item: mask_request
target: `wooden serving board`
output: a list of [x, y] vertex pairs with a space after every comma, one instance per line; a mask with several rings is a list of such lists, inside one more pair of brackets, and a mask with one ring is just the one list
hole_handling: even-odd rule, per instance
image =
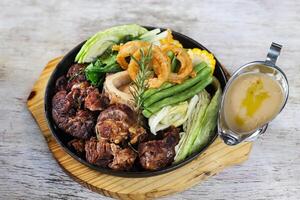
[[74, 159], [63, 150], [56, 141], [48, 128], [44, 112], [44, 93], [47, 82], [52, 72], [61, 58], [61, 57], [49, 61], [39, 78], [36, 82], [28, 98], [27, 105], [32, 114], [39, 126], [43, 135], [47, 142], [50, 150], [59, 164], [73, 179], [91, 190], [113, 198], [124, 199], [151, 199], [171, 194], [182, 191], [216, 174], [221, 171], [226, 167], [242, 163], [247, 159], [252, 146], [252, 143], [243, 143], [236, 146], [228, 146], [223, 143], [220, 138], [216, 139], [213, 144], [196, 159], [180, 168], [165, 174], [150, 177], [140, 178], [130, 178], [118, 177], [101, 173], [90, 168], [82, 164]]

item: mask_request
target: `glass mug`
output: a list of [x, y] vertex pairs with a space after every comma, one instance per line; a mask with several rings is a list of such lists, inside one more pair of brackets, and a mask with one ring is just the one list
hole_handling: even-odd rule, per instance
[[[248, 63], [242, 66], [236, 71], [234, 73], [229, 80], [224, 90], [218, 117], [218, 133], [219, 135], [227, 145], [235, 145], [243, 141], [251, 141], [257, 138], [257, 136], [262, 134], [266, 131], [269, 122], [273, 120], [281, 111], [284, 107], [286, 103], [288, 98], [289, 90], [288, 82], [286, 76], [282, 70], [276, 65], [276, 61], [280, 53], [282, 46], [276, 43], [272, 43], [267, 56], [266, 61], [256, 61]], [[270, 76], [278, 82], [282, 89], [283, 95], [284, 95], [283, 100], [284, 98], [281, 108], [278, 113], [273, 116], [273, 118], [260, 127], [253, 131], [240, 133], [234, 131], [230, 129], [226, 122], [224, 112], [224, 107], [225, 97], [229, 87], [234, 80], [241, 75], [250, 72], [256, 72], [265, 74]]]

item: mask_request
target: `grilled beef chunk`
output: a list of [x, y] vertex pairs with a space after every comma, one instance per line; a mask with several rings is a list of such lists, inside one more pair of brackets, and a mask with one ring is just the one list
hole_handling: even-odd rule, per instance
[[175, 147], [178, 143], [180, 139], [180, 137], [179, 132], [180, 132], [179, 128], [177, 128], [173, 126], [170, 127], [163, 131], [163, 133], [164, 141], [165, 141], [167, 145]]
[[68, 146], [69, 146], [75, 150], [77, 154], [82, 155], [83, 155], [83, 154], [85, 151], [85, 141], [81, 139], [75, 139], [71, 140], [69, 143], [68, 141]]
[[62, 76], [60, 77], [56, 80], [55, 86], [57, 92], [58, 91], [66, 90], [67, 86], [67, 80], [65, 76]]
[[93, 113], [89, 112], [91, 111], [83, 110], [79, 110], [75, 113], [77, 114], [73, 117], [69, 117], [68, 122], [65, 127], [63, 127], [66, 133], [68, 133], [73, 136], [77, 138], [83, 139], [87, 139], [91, 137], [93, 135], [95, 123], [95, 119]]
[[110, 106], [105, 110], [101, 112], [98, 118], [98, 122], [101, 121], [103, 121], [107, 119], [112, 119], [116, 121], [124, 121], [131, 124], [132, 123], [134, 123], [136, 119], [135, 113], [131, 110], [131, 108], [124, 104], [114, 104]]
[[148, 134], [147, 132], [143, 127], [136, 124], [132, 126], [128, 129], [128, 130], [130, 134], [130, 142], [131, 144], [135, 144], [143, 142], [147, 140], [148, 138]]
[[55, 122], [58, 126], [59, 128], [64, 129], [64, 128], [68, 122], [68, 120], [69, 116], [73, 113], [75, 113], [75, 110], [74, 110], [72, 101], [71, 101], [66, 98], [67, 94], [67, 92], [65, 91], [61, 91], [57, 93], [56, 93], [52, 100], [52, 115]]
[[130, 126], [131, 123], [133, 123], [132, 118], [134, 115], [133, 111], [127, 106], [122, 104], [114, 104], [116, 105], [112, 105], [103, 111], [102, 111], [98, 117], [96, 128], [96, 133], [97, 133], [99, 137], [108, 139], [108, 140], [117, 144], [118, 144], [124, 141], [128, 138], [129, 134], [128, 130]]
[[[55, 94], [52, 100], [52, 112], [53, 118], [59, 128], [63, 130], [67, 133], [77, 138], [82, 139], [86, 139], [90, 138], [93, 134], [96, 120], [93, 113], [88, 110], [84, 110], [84, 108], [89, 109], [92, 111], [104, 109], [102, 108], [107, 105], [109, 100], [105, 97], [99, 94], [98, 89], [90, 85], [86, 80], [82, 82], [74, 83], [69, 93], [65, 90], [61, 90]], [[67, 77], [70, 77], [77, 73], [82, 67], [81, 65], [73, 65], [70, 69], [68, 73]], [[63, 77], [62, 79], [57, 81], [57, 90], [63, 89]], [[81, 81], [84, 79], [76, 79]]]
[[104, 95], [100, 94], [98, 89], [92, 86], [86, 81], [78, 83], [77, 83], [72, 86], [71, 90], [68, 94], [67, 98], [74, 102], [74, 106], [75, 104], [77, 108], [82, 108], [83, 106], [88, 109], [92, 111], [100, 111], [106, 108], [109, 104], [109, 98]]
[[104, 139], [100, 139], [98, 142], [96, 138], [92, 137], [89, 141], [86, 141], [85, 148], [86, 154], [86, 158], [88, 162], [101, 167], [107, 167], [109, 163], [111, 163], [113, 159], [113, 153], [110, 146], [115, 144], [111, 144]]
[[118, 144], [127, 139], [128, 137], [128, 130], [129, 126], [126, 122], [122, 121], [115, 121], [111, 119], [106, 119], [106, 120], [98, 122], [96, 125], [96, 133], [102, 138], [108, 139], [108, 140], [117, 144]]
[[167, 146], [165, 142], [162, 140], [152, 140], [154, 141], [150, 141], [143, 143], [141, 143], [138, 148], [140, 163], [144, 169], [151, 170], [156, 170], [160, 168], [164, 167], [171, 163], [175, 155], [175, 150], [171, 146], [171, 148]]
[[175, 128], [176, 127], [172, 127], [168, 129], [167, 129], [162, 140], [154, 140], [142, 143], [139, 144], [138, 149], [140, 161], [140, 163], [144, 169], [151, 170], [156, 170], [171, 164], [175, 156], [175, 147], [179, 140], [179, 129]]
[[108, 108], [109, 102], [109, 98], [103, 94], [100, 94], [98, 89], [94, 87], [90, 86], [87, 90], [87, 95], [85, 99], [85, 105], [84, 103], [85, 108], [86, 108], [92, 111], [99, 111], [104, 110], [107, 106]]
[[55, 122], [57, 124], [59, 128], [63, 130], [67, 133], [77, 138], [84, 139], [88, 139], [93, 133], [94, 128], [95, 124], [95, 118], [93, 114], [89, 111], [83, 110], [78, 110], [77, 113], [75, 109], [76, 107], [72, 98], [67, 98], [69, 97], [66, 92], [67, 91], [61, 91], [57, 93], [56, 93], [52, 100], [52, 115]]
[[113, 162], [109, 164], [109, 166], [111, 169], [118, 170], [127, 170], [131, 169], [137, 156], [137, 154], [130, 148], [125, 148], [123, 149], [116, 147], [116, 144], [112, 149], [114, 156]]
[[53, 112], [61, 114], [68, 114], [73, 107], [73, 102], [66, 98], [67, 94], [67, 92], [65, 91], [58, 91], [54, 96], [52, 100], [52, 104]]
[[92, 138], [88, 141], [87, 141], [85, 146], [86, 156], [87, 161], [98, 166], [104, 167], [108, 167], [115, 170], [128, 170], [132, 167], [137, 156], [135, 152], [129, 148], [125, 148], [123, 149], [119, 146], [113, 143], [109, 143], [106, 139], [100, 139], [98, 142], [96, 138]]
[[85, 81], [85, 82], [78, 83], [74, 84], [67, 96], [67, 99], [72, 102], [73, 102], [74, 107], [78, 109], [82, 108], [82, 106], [84, 103], [84, 99], [86, 98], [87, 94], [87, 88], [89, 87], [89, 83]]
[[69, 69], [66, 76], [68, 80], [67, 89], [68, 91], [71, 90], [72, 86], [75, 84], [86, 81], [86, 79], [85, 75], [84, 70], [86, 66], [85, 64], [79, 64], [75, 63], [77, 64], [73, 64]]
[[98, 137], [104, 138], [108, 140], [117, 144], [122, 143], [129, 138], [133, 145], [138, 141], [142, 141], [146, 138], [147, 134], [143, 127], [137, 125], [137, 123], [134, 112], [127, 106], [122, 104], [114, 104], [100, 113], [97, 121], [96, 130]]

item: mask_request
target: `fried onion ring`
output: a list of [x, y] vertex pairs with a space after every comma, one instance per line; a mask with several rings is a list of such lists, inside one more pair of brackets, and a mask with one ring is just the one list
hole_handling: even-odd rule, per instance
[[178, 72], [179, 73], [170, 73], [168, 80], [173, 83], [180, 83], [184, 81], [187, 77], [193, 75], [193, 70], [192, 61], [188, 54], [183, 48], [177, 47], [175, 45], [171, 44], [166, 44], [161, 47], [164, 54], [165, 54], [169, 51], [171, 51], [175, 54], [177, 58], [180, 62], [181, 66]]
[[[139, 41], [131, 41], [129, 42], [128, 42], [123, 45], [119, 46], [119, 51], [117, 55], [116, 59], [118, 63], [121, 67], [123, 69], [127, 69], [129, 64], [126, 60], [126, 58], [132, 55], [138, 50], [143, 47], [149, 46], [150, 44], [149, 42]], [[115, 49], [117, 49], [116, 46]]]
[[[154, 78], [150, 78], [148, 84], [149, 84], [149, 88], [157, 88], [161, 86], [164, 82], [168, 80], [168, 77], [170, 73], [170, 64], [166, 55], [164, 55], [160, 48], [154, 45], [153, 47], [152, 45], [152, 61], [151, 66], [154, 72], [154, 73], [158, 76]], [[130, 76], [132, 80], [136, 80], [135, 79], [138, 73], [139, 69], [138, 63], [134, 60], [132, 59], [129, 64], [127, 69]], [[133, 56], [136, 60], [140, 60], [141, 56], [141, 51], [136, 51], [133, 55]], [[142, 47], [144, 54], [147, 54], [150, 46], [146, 47]]]

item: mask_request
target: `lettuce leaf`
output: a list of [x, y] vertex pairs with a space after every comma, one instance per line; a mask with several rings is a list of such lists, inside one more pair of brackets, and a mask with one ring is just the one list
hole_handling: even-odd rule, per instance
[[110, 47], [114, 44], [116, 44], [120, 42], [126, 38], [132, 38], [137, 37], [147, 32], [148, 32], [148, 30], [136, 24], [130, 24], [128, 25], [116, 26], [97, 33], [85, 42], [85, 43], [82, 47], [77, 55], [76, 54], [75, 62], [82, 63], [86, 63], [93, 62], [100, 56]]

